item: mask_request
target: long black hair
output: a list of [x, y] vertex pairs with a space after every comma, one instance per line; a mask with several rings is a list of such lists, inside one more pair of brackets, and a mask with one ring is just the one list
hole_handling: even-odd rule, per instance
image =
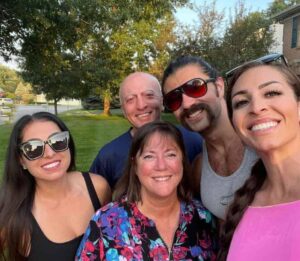
[[[0, 259], [12, 261], [19, 260], [25, 260], [30, 246], [31, 224], [31, 212], [34, 199], [36, 184], [35, 180], [29, 172], [23, 168], [20, 162], [21, 154], [19, 147], [22, 141], [22, 137], [24, 128], [34, 121], [50, 121], [54, 123], [59, 127], [61, 131], [69, 131], [66, 125], [55, 115], [47, 112], [39, 112], [32, 115], [25, 115], [16, 122], [11, 133], [7, 150], [5, 162], [4, 173], [0, 191]], [[70, 133], [69, 147], [71, 159], [68, 171], [75, 169], [75, 148], [73, 139]]]

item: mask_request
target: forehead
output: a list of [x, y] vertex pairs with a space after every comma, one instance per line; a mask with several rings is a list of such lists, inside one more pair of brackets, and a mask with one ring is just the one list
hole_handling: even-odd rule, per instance
[[250, 89], [253, 87], [257, 87], [264, 83], [271, 81], [276, 81], [284, 84], [288, 84], [285, 78], [281, 72], [274, 68], [269, 66], [260, 66], [258, 67], [252, 68], [243, 73], [238, 79], [235, 83], [233, 87], [233, 92], [242, 89]]
[[156, 131], [148, 137], [147, 141], [146, 141], [144, 146], [144, 150], [151, 149], [157, 150], [161, 150], [161, 148], [170, 147], [177, 148], [179, 147], [176, 142], [174, 137], [169, 134]]
[[32, 139], [40, 139], [45, 140], [53, 133], [61, 131], [59, 127], [54, 122], [50, 121], [35, 120], [27, 125], [23, 130], [22, 135], [22, 141], [24, 141]]
[[176, 88], [188, 81], [195, 78], [199, 78], [206, 79], [208, 78], [208, 74], [204, 72], [200, 66], [196, 64], [190, 64], [188, 65], [187, 65], [177, 69], [173, 74], [169, 75], [165, 82], [164, 87], [164, 91], [167, 92]]
[[160, 92], [160, 87], [155, 79], [146, 74], [135, 74], [137, 75], [132, 75], [126, 78], [122, 84], [121, 87], [121, 96], [125, 97], [131, 95], [142, 93], [146, 91]]

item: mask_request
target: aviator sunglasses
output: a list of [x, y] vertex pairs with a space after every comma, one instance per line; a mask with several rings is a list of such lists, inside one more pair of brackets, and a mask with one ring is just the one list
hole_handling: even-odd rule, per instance
[[40, 158], [44, 155], [45, 147], [46, 143], [47, 144], [51, 147], [53, 151], [57, 152], [61, 152], [67, 150], [69, 147], [69, 132], [67, 131], [62, 131], [64, 132], [55, 133], [49, 136], [47, 140], [45, 141], [38, 139], [32, 139], [25, 142], [20, 145], [20, 149], [24, 155], [28, 160], [34, 160]]
[[188, 96], [193, 98], [197, 98], [201, 97], [205, 95], [207, 91], [207, 83], [216, 81], [214, 80], [216, 79], [210, 78], [205, 80], [200, 78], [195, 78], [191, 80], [190, 80], [173, 90], [166, 94], [164, 94], [164, 104], [167, 109], [171, 111], [175, 111], [180, 108], [183, 98], [182, 99], [182, 94], [184, 94]]
[[[248, 63], [257, 62], [263, 64], [282, 64], [286, 66], [288, 66], [288, 63], [286, 59], [283, 54], [273, 53], [258, 58], [254, 60], [247, 62]], [[228, 86], [235, 72], [240, 68], [246, 64], [242, 64], [232, 69], [225, 73], [225, 77], [227, 86]]]

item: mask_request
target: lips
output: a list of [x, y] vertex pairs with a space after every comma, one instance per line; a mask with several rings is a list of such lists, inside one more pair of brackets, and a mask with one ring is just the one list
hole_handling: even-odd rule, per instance
[[147, 112], [140, 114], [136, 115], [137, 118], [140, 118], [149, 117], [147, 116], [151, 115], [152, 112]]
[[154, 177], [152, 178], [157, 182], [163, 182], [168, 181], [171, 177], [171, 175], [166, 176]]
[[253, 125], [250, 128], [250, 130], [255, 132], [256, 131], [262, 131], [270, 129], [275, 127], [280, 123], [276, 121], [267, 121], [269, 122], [265, 122]]
[[50, 169], [55, 168], [60, 164], [60, 161], [56, 161], [42, 165], [42, 168], [46, 169]]

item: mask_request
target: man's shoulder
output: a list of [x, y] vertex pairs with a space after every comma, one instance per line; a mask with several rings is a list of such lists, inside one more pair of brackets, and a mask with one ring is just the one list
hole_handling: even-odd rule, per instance
[[101, 153], [110, 151], [119, 150], [124, 147], [128, 147], [128, 144], [130, 147], [132, 140], [132, 138], [130, 134], [130, 129], [119, 136], [103, 146], [100, 150]]
[[181, 133], [184, 139], [188, 138], [191, 139], [202, 141], [202, 138], [200, 134], [196, 132], [192, 131], [191, 131], [180, 125], [176, 125], [176, 126]]

